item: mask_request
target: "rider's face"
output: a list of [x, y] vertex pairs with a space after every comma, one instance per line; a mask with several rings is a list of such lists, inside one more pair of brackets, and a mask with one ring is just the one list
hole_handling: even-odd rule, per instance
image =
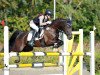
[[50, 15], [46, 15], [48, 16], [48, 20], [49, 19], [52, 17]]

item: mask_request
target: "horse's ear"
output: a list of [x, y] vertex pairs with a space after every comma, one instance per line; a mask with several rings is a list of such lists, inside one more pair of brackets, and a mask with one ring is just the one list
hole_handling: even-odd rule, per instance
[[67, 19], [67, 24], [70, 26], [72, 26], [72, 19], [68, 18]]

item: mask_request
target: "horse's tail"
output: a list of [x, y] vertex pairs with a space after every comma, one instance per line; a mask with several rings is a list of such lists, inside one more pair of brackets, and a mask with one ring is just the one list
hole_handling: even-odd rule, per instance
[[20, 30], [16, 30], [12, 35], [10, 38], [9, 43], [9, 47], [12, 47], [17, 37], [20, 33], [21, 31]]

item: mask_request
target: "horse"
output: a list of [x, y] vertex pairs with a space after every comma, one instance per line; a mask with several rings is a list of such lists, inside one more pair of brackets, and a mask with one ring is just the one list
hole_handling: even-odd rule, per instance
[[17, 30], [14, 32], [10, 38], [9, 43], [9, 49], [10, 51], [19, 52], [28, 52], [33, 50], [33, 47], [45, 47], [54, 46], [52, 47], [57, 48], [63, 45], [63, 41], [59, 39], [59, 32], [61, 32], [65, 33], [68, 39], [71, 40], [72, 38], [72, 27], [71, 20], [69, 19], [65, 19], [59, 18], [54, 20], [53, 20], [51, 24], [46, 26], [44, 29], [43, 37], [41, 39], [35, 40], [34, 46], [32, 47], [31, 48], [28, 44], [27, 46], [27, 38], [29, 31], [25, 31]]

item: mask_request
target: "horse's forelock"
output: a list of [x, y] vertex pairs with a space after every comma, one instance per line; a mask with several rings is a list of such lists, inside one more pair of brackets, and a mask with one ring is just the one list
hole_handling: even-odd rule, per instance
[[68, 26], [72, 26], [72, 20], [68, 19], [67, 20], [67, 24]]

